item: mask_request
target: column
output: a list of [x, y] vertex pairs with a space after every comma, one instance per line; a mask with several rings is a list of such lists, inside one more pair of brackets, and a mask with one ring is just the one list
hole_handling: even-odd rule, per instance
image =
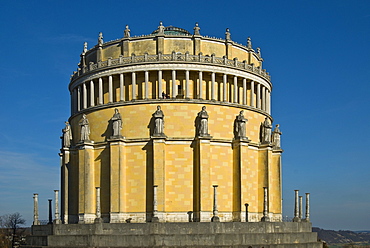
[[120, 75], [120, 101], [124, 101], [124, 92], [125, 94], [124, 89], [124, 75], [122, 72]]
[[95, 222], [101, 222], [101, 204], [100, 191], [100, 187], [96, 187], [96, 217]]
[[199, 71], [199, 99], [203, 99], [203, 82], [202, 71]]
[[69, 169], [67, 165], [69, 164], [70, 160], [70, 155], [69, 148], [63, 148], [63, 152], [59, 154], [60, 158], [61, 174], [61, 215], [62, 223], [64, 224], [68, 224], [68, 211], [69, 213], [68, 204], [68, 200], [69, 190], [68, 186], [69, 182]]
[[81, 109], [81, 86], [78, 86], [77, 91], [77, 111], [80, 111]]
[[249, 204], [247, 203], [245, 203], [245, 222], [249, 222], [248, 211]]
[[102, 105], [103, 103], [103, 82], [102, 78], [99, 78], [99, 86], [98, 84], [99, 88], [99, 98], [98, 102], [99, 100], [99, 105]]
[[234, 95], [233, 99], [234, 97], [233, 102], [236, 103], [237, 103], [238, 99], [238, 94], [237, 79], [238, 81], [237, 76], [234, 76], [234, 88], [233, 86], [234, 90]]
[[38, 202], [38, 194], [36, 193], [35, 192], [33, 197], [34, 201], [34, 212], [33, 221], [33, 225], [40, 225], [39, 218]]
[[56, 224], [60, 224], [59, 208], [59, 190], [54, 190], [55, 196], [55, 213], [54, 220], [55, 218], [54, 223]]
[[76, 91], [75, 93], [76, 89], [74, 89], [70, 92], [71, 106], [71, 114], [74, 114], [76, 110], [75, 109], [75, 103], [76, 99], [75, 101]]
[[257, 83], [256, 102], [256, 108], [261, 108], [261, 84], [259, 83]]
[[144, 99], [148, 99], [149, 97], [149, 72], [147, 71], [144, 72], [145, 88], [145, 95]]
[[267, 111], [270, 115], [271, 113], [271, 93], [268, 89], [267, 94]]
[[132, 100], [136, 100], [136, 73], [134, 72], [132, 72]]
[[266, 92], [266, 88], [262, 85], [261, 86], [261, 108], [262, 110], [266, 110], [265, 107], [266, 106], [265, 101], [266, 97], [265, 99]]
[[299, 217], [298, 215], [299, 219], [302, 219], [303, 207], [303, 197], [301, 196], [299, 196]]
[[227, 89], [226, 91], [227, 87], [227, 74], [224, 74], [223, 77], [223, 101], [227, 101]]
[[49, 212], [48, 216], [49, 216], [48, 220], [48, 224], [52, 224], [53, 223], [52, 220], [52, 199], [48, 199], [49, 205], [48, 203], [49, 208]]
[[90, 106], [92, 106], [90, 107], [95, 106], [95, 101], [94, 97], [95, 99], [94, 92], [94, 83], [92, 79], [90, 82]]
[[267, 187], [263, 187], [264, 191], [264, 203], [263, 218], [260, 220], [263, 222], [269, 222], [270, 220], [269, 216], [268, 215], [268, 189]]
[[177, 94], [176, 81], [176, 70], [172, 70], [172, 98], [176, 98]]
[[215, 100], [215, 72], [212, 72], [211, 75], [211, 100]]
[[83, 83], [82, 88], [83, 86], [83, 109], [86, 109], [87, 107], [87, 88], [86, 83]]
[[153, 216], [151, 222], [159, 222], [158, 213], [157, 215], [158, 210], [157, 205], [157, 191], [158, 185], [154, 185], [153, 188]]
[[159, 99], [163, 98], [162, 95], [163, 90], [162, 87], [162, 70], [159, 70], [158, 73], [158, 98], [161, 98]]
[[255, 107], [254, 100], [255, 102], [254, 97], [254, 81], [251, 81], [251, 85], [250, 96], [250, 105], [251, 107]]
[[213, 209], [213, 217], [211, 218], [211, 222], [220, 222], [218, 215], [217, 200], [217, 189], [218, 185], [213, 185], [214, 190], [214, 194]]
[[185, 88], [185, 98], [190, 98], [190, 94], [189, 83], [189, 70], [186, 70], [185, 73], [185, 78], [186, 82], [185, 85], [186, 83]]
[[309, 222], [310, 221], [309, 214], [309, 199], [310, 193], [305, 193], [306, 197], [306, 209], [305, 218], [305, 222]]
[[299, 200], [298, 193], [299, 195], [299, 190], [294, 190], [295, 192], [295, 202], [294, 215], [293, 222], [300, 222], [299, 215]]
[[247, 104], [247, 91], [246, 78], [243, 78], [243, 100], [242, 104], [245, 105]]
[[113, 101], [113, 79], [112, 75], [109, 75], [108, 80], [108, 89], [109, 101], [107, 102], [112, 103]]

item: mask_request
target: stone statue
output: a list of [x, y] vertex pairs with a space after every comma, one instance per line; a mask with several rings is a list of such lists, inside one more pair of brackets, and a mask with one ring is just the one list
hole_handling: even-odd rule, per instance
[[260, 58], [261, 56], [261, 50], [258, 46], [257, 48], [257, 54]]
[[98, 41], [98, 45], [101, 46], [102, 46], [104, 42], [103, 41], [103, 35], [101, 31], [99, 34]]
[[235, 123], [235, 138], [246, 138], [246, 122], [248, 121], [244, 116], [244, 112], [242, 109], [237, 117], [236, 116]]
[[261, 126], [262, 128], [261, 139], [262, 143], [270, 143], [271, 141], [271, 131], [272, 127], [268, 118], [266, 117], [264, 121]]
[[83, 54], [84, 53], [88, 52], [87, 51], [87, 47], [88, 43], [86, 42], [84, 42]]
[[273, 132], [273, 137], [272, 135], [273, 139], [273, 147], [276, 149], [280, 149], [281, 147], [281, 141], [280, 137], [282, 133], [279, 128], [279, 124], [276, 124], [276, 126]]
[[198, 135], [201, 136], [209, 136], [208, 131], [208, 119], [209, 117], [205, 106], [203, 106], [201, 111], [199, 112], [197, 116], [198, 118], [198, 127], [197, 125], [198, 131]]
[[130, 30], [128, 25], [126, 25], [124, 32], [124, 38], [129, 38], [130, 36]]
[[111, 119], [113, 127], [113, 136], [116, 137], [121, 136], [122, 124], [122, 119], [120, 114], [117, 108], [116, 107], [113, 117]]
[[160, 22], [160, 25], [158, 27], [158, 34], [164, 34], [165, 27], [164, 27], [162, 22]]
[[225, 34], [225, 39], [227, 40], [231, 40], [231, 36], [229, 28], [227, 28]]
[[252, 48], [252, 44], [251, 39], [249, 36], [247, 39], [247, 46], [248, 48]]
[[153, 114], [154, 122], [155, 124], [153, 136], [165, 136], [164, 133], [164, 115], [163, 111], [162, 111], [160, 106], [158, 104], [157, 109]]
[[83, 114], [82, 118], [79, 123], [79, 124], [81, 127], [81, 134], [80, 141], [86, 141], [90, 140], [89, 137], [90, 133], [90, 129], [88, 120], [85, 114]]
[[198, 22], [195, 23], [194, 31], [194, 35], [200, 35], [200, 31], [199, 33], [200, 27], [198, 26]]
[[67, 148], [71, 146], [72, 137], [72, 133], [71, 128], [69, 122], [65, 122], [65, 127], [66, 128], [62, 129], [63, 135], [63, 147]]

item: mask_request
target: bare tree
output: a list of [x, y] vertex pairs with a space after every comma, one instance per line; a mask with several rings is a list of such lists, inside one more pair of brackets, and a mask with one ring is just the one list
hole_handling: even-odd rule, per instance
[[26, 223], [25, 219], [23, 219], [21, 214], [17, 212], [16, 213], [0, 216], [0, 227], [4, 229], [2, 230], [10, 230], [11, 232], [12, 239], [12, 243], [11, 247], [15, 247], [15, 243], [17, 235], [17, 232], [21, 225], [23, 225]]

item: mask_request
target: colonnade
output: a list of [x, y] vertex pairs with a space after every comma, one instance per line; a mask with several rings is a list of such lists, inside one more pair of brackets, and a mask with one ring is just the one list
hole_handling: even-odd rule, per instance
[[76, 113], [87, 108], [110, 103], [138, 100], [161, 99], [165, 98], [174, 99], [201, 99], [246, 105], [270, 113], [271, 86], [257, 81], [251, 77], [212, 71], [190, 70], [182, 70], [174, 69], [170, 70], [152, 69], [151, 70], [131, 71], [127, 72], [115, 73], [100, 76], [96, 75], [92, 78], [81, 82], [75, 85], [71, 90], [71, 110], [72, 114]]

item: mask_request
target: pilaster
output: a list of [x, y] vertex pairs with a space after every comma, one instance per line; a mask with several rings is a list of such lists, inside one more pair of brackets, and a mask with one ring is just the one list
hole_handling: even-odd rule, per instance
[[60, 155], [61, 165], [61, 217], [63, 225], [68, 223], [68, 198], [69, 192], [68, 188], [69, 182], [69, 169], [70, 163], [69, 165], [70, 159], [70, 155], [69, 148], [62, 148], [61, 151]]
[[124, 192], [126, 179], [125, 178], [126, 175], [125, 170], [126, 169], [125, 162], [126, 161], [125, 156], [126, 156], [124, 138], [122, 137], [111, 137], [111, 139], [108, 139], [110, 155], [110, 208], [110, 223], [118, 223], [124, 221], [119, 219], [119, 214], [124, 211], [125, 200], [125, 196]]
[[153, 182], [152, 189], [154, 184], [155, 185], [157, 186], [157, 192], [156, 196], [157, 204], [157, 210], [159, 214], [164, 213], [165, 213], [165, 204], [166, 206], [165, 197], [166, 193], [165, 188], [165, 167], [166, 141], [165, 137], [152, 137], [153, 147]]
[[93, 223], [95, 219], [95, 196], [94, 173], [94, 155], [93, 144], [89, 142], [85, 141], [85, 142], [78, 144], [78, 156], [79, 160], [78, 164], [79, 172], [79, 202], [78, 207], [79, 219], [79, 223]]
[[[249, 195], [246, 195], [251, 191], [242, 191], [242, 189], [246, 189], [247, 185], [244, 184], [251, 183], [246, 180], [242, 180], [242, 175], [247, 174], [248, 166], [249, 168], [249, 164], [248, 157], [249, 159], [248, 147], [249, 141], [248, 138], [240, 139], [233, 140], [233, 207], [232, 220], [236, 222], [241, 222], [241, 212], [242, 204], [250, 199]], [[242, 201], [243, 198], [243, 203]]]
[[210, 160], [211, 156], [210, 149], [210, 144], [211, 136], [205, 136], [201, 137], [197, 137], [195, 140], [195, 156], [194, 160], [195, 164], [194, 173], [194, 221], [198, 222], [201, 221], [208, 222], [212, 215], [212, 201], [209, 200], [212, 199], [212, 187], [210, 177]]

